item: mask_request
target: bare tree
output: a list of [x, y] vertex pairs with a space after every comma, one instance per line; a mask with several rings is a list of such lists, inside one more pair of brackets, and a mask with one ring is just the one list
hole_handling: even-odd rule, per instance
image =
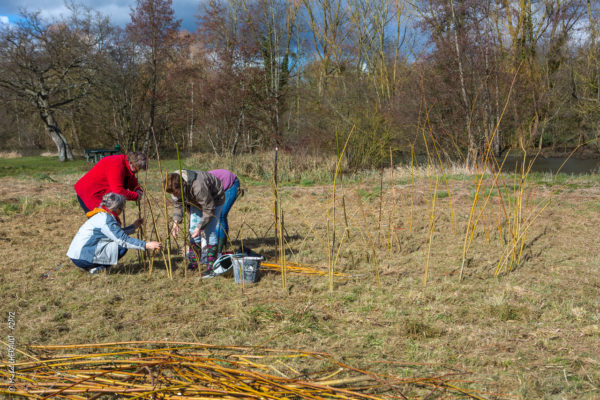
[[319, 61], [319, 75], [318, 88], [319, 94], [322, 94], [324, 89], [327, 85], [328, 78], [340, 73], [344, 68], [347, 54], [344, 50], [344, 45], [348, 37], [349, 32], [346, 26], [348, 22], [348, 14], [342, 0], [303, 0], [304, 6], [308, 16], [310, 24], [310, 30], [313, 38], [314, 54], [316, 54]]
[[149, 105], [147, 133], [144, 142], [144, 152], [148, 151], [150, 136], [155, 127], [157, 108], [159, 104], [159, 85], [163, 82], [166, 72], [165, 68], [172, 46], [177, 45], [178, 35], [178, 30], [182, 21], [175, 19], [171, 0], [137, 0], [136, 8], [131, 10], [131, 22], [126, 28], [131, 40], [138, 45], [147, 69], [147, 80]]
[[60, 162], [74, 158], [70, 146], [55, 115], [59, 109], [82, 98], [87, 95], [95, 78], [97, 65], [94, 60], [104, 50], [105, 40], [109, 31], [107, 20], [87, 9], [71, 6], [71, 16], [67, 19], [49, 22], [42, 19], [37, 12], [22, 11], [20, 20], [14, 25], [6, 25], [0, 29], [0, 88], [11, 92], [21, 101], [34, 107], [42, 121], [46, 131], [57, 147]]

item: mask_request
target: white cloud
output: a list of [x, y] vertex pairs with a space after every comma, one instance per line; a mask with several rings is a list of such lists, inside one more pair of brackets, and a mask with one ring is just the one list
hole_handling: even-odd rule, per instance
[[[65, 0], [0, 0], [0, 23], [6, 23], [8, 18], [3, 16], [16, 16], [21, 8], [29, 11], [40, 11], [42, 17], [51, 19], [69, 15], [69, 11], [65, 5]], [[110, 18], [112, 23], [122, 26], [130, 22], [130, 8], [136, 8], [136, 0], [79, 0], [75, 3], [85, 5], [106, 15]], [[199, 5], [207, 2], [207, 0], [173, 0], [173, 7], [175, 11], [176, 18], [183, 19], [182, 27], [192, 31], [196, 30], [195, 21], [195, 16], [198, 12]]]
[[0, 14], [0, 24], [9, 24], [9, 18], [6, 16], [1, 16]]

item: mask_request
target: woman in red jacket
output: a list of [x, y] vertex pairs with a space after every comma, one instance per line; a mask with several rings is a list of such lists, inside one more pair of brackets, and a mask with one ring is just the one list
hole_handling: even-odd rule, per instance
[[102, 200], [104, 194], [111, 192], [119, 194], [131, 201], [139, 201], [143, 193], [135, 175], [138, 171], [147, 169], [147, 157], [141, 152], [131, 152], [126, 155], [116, 155], [104, 157], [74, 185], [78, 200], [81, 207], [86, 213], [98, 207]]

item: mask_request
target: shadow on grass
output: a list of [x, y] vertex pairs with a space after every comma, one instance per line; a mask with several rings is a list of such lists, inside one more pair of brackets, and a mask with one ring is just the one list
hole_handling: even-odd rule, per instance
[[[108, 271], [109, 274], [123, 274], [132, 275], [144, 273], [148, 273], [149, 269], [148, 262], [145, 263], [133, 262], [132, 263], [126, 264], [121, 265], [110, 268]], [[164, 261], [160, 255], [154, 257], [154, 261], [152, 265], [153, 271], [166, 271], [166, 266]], [[175, 274], [180, 268], [180, 264], [185, 261], [183, 257], [179, 255], [175, 256], [171, 255], [172, 270]]]
[[[236, 252], [242, 248], [248, 249], [256, 252], [255, 248], [266, 248], [266, 249], [256, 253], [258, 253], [268, 259], [277, 258], [278, 255], [277, 251], [278, 245], [278, 241], [276, 237], [266, 237], [258, 238], [259, 237], [242, 240], [232, 240], [230, 247]], [[302, 239], [301, 235], [295, 234], [293, 235], [285, 235], [286, 246], [285, 251], [287, 256], [291, 257], [296, 249], [290, 249], [289, 244], [293, 241]]]
[[[245, 240], [233, 240], [226, 250], [237, 252], [243, 249], [258, 253], [266, 259], [272, 259], [277, 258], [277, 238], [273, 237], [265, 238], [253, 238]], [[133, 275], [143, 273], [148, 273], [149, 269], [148, 262], [142, 263], [133, 260], [132, 262], [113, 267], [107, 271], [111, 274], [122, 274]], [[173, 274], [185, 266], [186, 260], [182, 255], [172, 255], [171, 260], [173, 270]], [[286, 257], [293, 257], [295, 249], [289, 249], [289, 243], [293, 241], [302, 239], [301, 235], [295, 234], [293, 235], [286, 235], [286, 241], [288, 245], [286, 248]], [[152, 268], [156, 271], [166, 271], [165, 263], [161, 256], [159, 254], [155, 255]], [[256, 251], [256, 248], [264, 248], [266, 250]]]

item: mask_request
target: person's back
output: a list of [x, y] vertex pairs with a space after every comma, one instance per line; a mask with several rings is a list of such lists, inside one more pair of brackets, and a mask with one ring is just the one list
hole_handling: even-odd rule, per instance
[[137, 190], [141, 190], [138, 182], [131, 168], [127, 155], [113, 155], [104, 157], [81, 178], [76, 183], [74, 187], [77, 195], [87, 208], [91, 210], [98, 206], [102, 200], [103, 195], [109, 192], [113, 192], [122, 195], [128, 200], [137, 200], [139, 197]]
[[228, 170], [224, 169], [218, 169], [214, 170], [207, 171], [211, 174], [218, 178], [221, 182], [223, 186], [223, 190], [226, 191], [233, 186], [237, 178], [237, 176], [232, 172]]

